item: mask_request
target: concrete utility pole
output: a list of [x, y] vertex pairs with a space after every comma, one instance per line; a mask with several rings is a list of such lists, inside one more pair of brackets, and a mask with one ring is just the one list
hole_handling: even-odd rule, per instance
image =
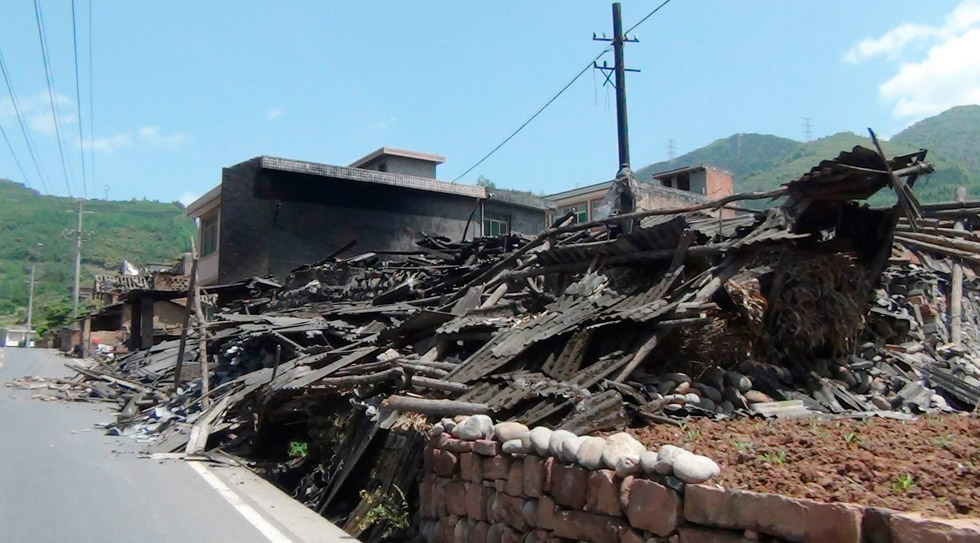
[[[593, 34], [594, 41], [612, 41], [614, 53], [614, 67], [608, 67], [605, 63], [601, 66], [595, 63], [594, 68], [607, 73], [612, 71], [614, 75], [614, 85], [616, 93], [619, 164], [619, 170], [629, 170], [630, 166], [626, 96], [625, 72], [639, 72], [635, 69], [626, 69], [624, 59], [624, 43], [629, 42], [637, 42], [637, 39], [624, 36], [622, 30], [621, 4], [617, 2], [612, 4], [613, 22], [613, 36], [610, 40], [604, 37], [598, 38]], [[609, 82], [608, 74], [605, 82]]]
[[29, 295], [26, 324], [27, 326], [27, 347], [30, 347], [30, 343], [33, 330], [32, 321], [33, 305], [33, 301], [35, 281], [35, 270], [36, 264], [32, 262], [31, 269], [31, 274], [29, 284]]
[[72, 315], [73, 319], [78, 317], [79, 288], [81, 253], [81, 248], [83, 236], [83, 226], [82, 219], [84, 214], [93, 212], [83, 210], [83, 201], [79, 199], [77, 213], [77, 228], [72, 233], [75, 238], [75, 255], [74, 274], [73, 297], [73, 308]]
[[[950, 300], [950, 341], [957, 345], [961, 345], [962, 335], [962, 296], [963, 274], [962, 263], [958, 260], [953, 261]], [[965, 202], [967, 197], [967, 191], [966, 187], [957, 187], [956, 194], [956, 202]], [[958, 219], [954, 224], [954, 229], [958, 231], [965, 231], [965, 226], [962, 219]]]

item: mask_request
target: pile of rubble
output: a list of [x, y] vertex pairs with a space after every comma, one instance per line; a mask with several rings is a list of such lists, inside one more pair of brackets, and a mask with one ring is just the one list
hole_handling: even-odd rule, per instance
[[[206, 354], [191, 340], [183, 358], [183, 381], [174, 383], [180, 342], [167, 341], [113, 363], [78, 369], [92, 396], [117, 401], [123, 410], [109, 431], [152, 441], [152, 451], [197, 454], [213, 448], [244, 458], [303, 501], [365, 541], [391, 534], [392, 519], [369, 513], [394, 486], [411, 501], [430, 418], [492, 413], [495, 418], [583, 434], [654, 422], [679, 423], [685, 416], [799, 416], [871, 413], [900, 418], [925, 410], [973, 409], [980, 399], [980, 369], [969, 348], [980, 338], [979, 286], [969, 265], [980, 262], [980, 238], [973, 235], [979, 205], [919, 206], [910, 190], [919, 175], [932, 171], [922, 152], [885, 161], [879, 154], [858, 146], [774, 191], [739, 195], [683, 209], [630, 212], [579, 225], [566, 215], [535, 238], [513, 235], [456, 242], [437, 236], [422, 236], [417, 251], [338, 257], [296, 270], [276, 294], [227, 306], [248, 308], [248, 313], [219, 312], [207, 323]], [[965, 265], [961, 344], [951, 346], [946, 298], [955, 260]], [[784, 198], [781, 205], [762, 212], [723, 216], [720, 209], [737, 201]], [[900, 204], [886, 210], [856, 204], [886, 187], [894, 189]]]

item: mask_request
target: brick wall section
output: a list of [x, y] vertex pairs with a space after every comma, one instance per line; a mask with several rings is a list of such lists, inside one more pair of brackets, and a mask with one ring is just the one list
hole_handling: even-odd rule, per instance
[[258, 173], [259, 159], [253, 159], [222, 170], [221, 191], [222, 205], [220, 218], [219, 283], [226, 283], [257, 276], [269, 274], [269, 234], [275, 207], [275, 202], [255, 198], [255, 179]]
[[619, 477], [609, 470], [592, 471], [548, 457], [501, 453], [500, 443], [491, 440], [461, 441], [445, 433], [432, 437], [427, 447], [420, 489], [420, 532], [423, 540], [432, 543], [553, 543], [583, 541], [594, 543], [749, 543], [756, 541], [807, 543], [891, 543], [932, 542], [963, 543], [980, 541], [980, 521], [972, 519], [952, 520], [924, 519], [915, 515], [848, 504], [828, 504], [776, 495], [724, 489], [709, 485], [687, 485], [672, 477], [642, 475]]

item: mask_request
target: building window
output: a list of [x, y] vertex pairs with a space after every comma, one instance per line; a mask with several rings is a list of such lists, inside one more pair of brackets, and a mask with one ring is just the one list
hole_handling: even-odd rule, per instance
[[583, 203], [566, 207], [561, 209], [559, 215], [563, 216], [569, 213], [574, 213], [574, 219], [573, 224], [583, 223], [588, 222], [588, 207], [586, 203]]
[[510, 233], [510, 215], [491, 211], [484, 212], [484, 221], [483, 230], [484, 236], [491, 236], [506, 235]]
[[378, 171], [381, 172], [387, 172], [387, 165], [385, 162], [381, 162], [378, 166]]
[[690, 191], [690, 174], [683, 174], [677, 177], [677, 188], [686, 191]]
[[218, 214], [214, 213], [202, 219], [201, 228], [201, 255], [205, 256], [216, 251], [218, 246]]
[[660, 178], [660, 181], [663, 187], [671, 187], [671, 182], [670, 178]]

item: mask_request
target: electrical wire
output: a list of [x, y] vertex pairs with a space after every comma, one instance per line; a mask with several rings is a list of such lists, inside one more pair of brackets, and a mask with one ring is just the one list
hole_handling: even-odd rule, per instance
[[18, 169], [25, 183], [29, 188], [33, 188], [27, 178], [27, 176], [20, 162], [8, 137], [6, 132], [0, 123], [0, 133], [3, 137]]
[[[499, 144], [495, 147], [472, 166], [454, 179], [452, 183], [456, 182], [476, 168], [512, 139], [548, 107], [586, 72], [590, 68], [594, 65], [594, 62], [613, 49], [611, 45], [601, 51], [598, 55], [591, 60], [563, 87], [521, 125]], [[662, 8], [668, 4], [671, 0], [666, 0], [622, 34], [625, 36], [639, 26]]]
[[71, 185], [69, 179], [69, 175], [60, 128], [60, 118], [54, 95], [54, 91], [53, 76], [51, 71], [47, 46], [43, 25], [43, 17], [38, 0], [34, 0], [35, 14], [36, 23], [41, 47], [42, 57], [44, 65], [49, 98], [54, 122], [54, 124], [65, 182], [69, 197], [72, 197]]
[[93, 187], [96, 187], [96, 172], [94, 146], [94, 94], [93, 90], [94, 86], [93, 82], [94, 78], [93, 65], [93, 40], [92, 7], [94, 0], [89, 0], [88, 7], [88, 50], [89, 54], [88, 58], [89, 78], [89, 117], [90, 139], [90, 150], [89, 148], [91, 178], [93, 182]]
[[33, 138], [24, 121], [19, 102], [16, 93], [13, 88], [11, 80], [3, 56], [2, 51], [0, 51], [0, 69], [10, 97], [20, 128], [39, 179], [45, 194], [49, 193], [46, 181], [46, 172], [38, 161], [36, 149]]
[[80, 94], [79, 66], [78, 59], [78, 44], [76, 19], [75, 0], [71, 0], [74, 64], [76, 95], [76, 105], [78, 113], [78, 122], [79, 146], [83, 185], [83, 197], [87, 198], [87, 178], [84, 149]]

